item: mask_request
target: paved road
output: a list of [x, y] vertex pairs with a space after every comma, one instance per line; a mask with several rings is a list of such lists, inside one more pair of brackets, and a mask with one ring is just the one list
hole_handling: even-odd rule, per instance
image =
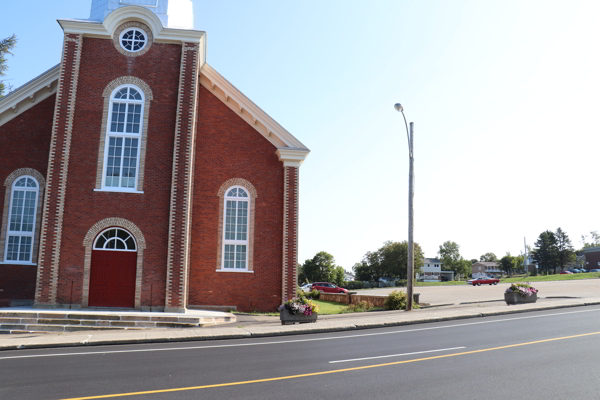
[[[473, 287], [469, 285], [437, 286], [415, 287], [413, 291], [421, 294], [420, 301], [434, 305], [439, 304], [456, 304], [468, 302], [474, 302], [498, 300], [503, 300], [504, 292], [510, 284], [505, 283], [501, 283], [497, 285], [485, 285]], [[535, 282], [531, 284], [539, 290], [540, 290], [539, 297], [545, 298], [552, 297], [598, 297], [600, 294], [600, 279], [587, 279], [583, 280], [546, 282]], [[358, 294], [365, 294], [385, 296], [392, 291], [405, 288], [382, 288], [381, 289], [363, 290], [358, 291]]]
[[514, 397], [536, 399], [599, 399], [600, 381], [596, 372], [600, 356], [600, 306], [589, 306], [558, 310], [445, 322], [352, 332], [213, 342], [36, 350], [5, 351], [0, 354], [0, 399], [50, 399], [103, 398], [116, 393], [120, 398], [161, 399], [347, 399], [505, 399]]

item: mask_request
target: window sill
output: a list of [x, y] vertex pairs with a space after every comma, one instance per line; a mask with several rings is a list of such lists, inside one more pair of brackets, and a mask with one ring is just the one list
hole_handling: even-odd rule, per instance
[[32, 266], [37, 266], [37, 263], [32, 263], [26, 262], [28, 263], [20, 262], [16, 262], [2, 261], [1, 263], [0, 261], [0, 265], [13, 265]]
[[228, 273], [226, 272], [241, 273], [254, 273], [254, 271], [243, 270], [227, 269], [217, 269], [216, 272], [223, 272]]
[[114, 188], [116, 189], [109, 189], [103, 188], [105, 189], [93, 189], [93, 191], [98, 192], [107, 192], [124, 193], [143, 194], [145, 193], [143, 191], [129, 190], [121, 190]]

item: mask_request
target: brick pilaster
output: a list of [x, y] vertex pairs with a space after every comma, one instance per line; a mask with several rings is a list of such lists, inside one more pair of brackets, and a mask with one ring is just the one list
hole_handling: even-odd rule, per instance
[[192, 201], [191, 202], [195, 156], [197, 97], [200, 63], [199, 44], [183, 43], [182, 50], [179, 85], [176, 127], [174, 143], [169, 225], [169, 242], [167, 264], [165, 311], [169, 312], [182, 312], [186, 310], [189, 265]]
[[60, 74], [56, 98], [54, 113], [45, 192], [39, 244], [39, 251], [35, 298], [35, 303], [39, 305], [56, 303], [61, 242], [65, 199], [71, 141], [77, 87], [83, 42], [83, 36], [79, 34], [65, 34], [60, 69]]
[[298, 206], [299, 184], [299, 168], [291, 166], [284, 166], [284, 212], [283, 219], [284, 223], [283, 232], [283, 255], [282, 278], [282, 302], [295, 296], [297, 278], [296, 277], [297, 260], [298, 238]]

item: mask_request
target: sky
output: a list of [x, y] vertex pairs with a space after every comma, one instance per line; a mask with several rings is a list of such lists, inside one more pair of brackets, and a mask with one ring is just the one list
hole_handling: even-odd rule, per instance
[[[386, 240], [401, 241], [408, 239], [408, 148], [404, 121], [393, 105], [402, 102], [407, 120], [414, 123], [415, 190], [414, 205], [414, 237], [428, 257], [435, 257], [442, 243], [449, 240], [459, 244], [462, 257], [472, 259], [487, 253], [519, 255], [526, 243], [532, 246], [541, 232], [561, 227], [570, 237], [576, 249], [581, 247], [581, 236], [600, 229], [598, 206], [600, 191], [597, 181], [600, 152], [600, 57], [598, 51], [600, 4], [597, 0], [515, 0], [493, 1], [465, 0], [306, 0], [301, 2], [221, 0], [194, 0], [196, 28], [207, 32], [207, 62], [312, 151], [300, 169], [299, 263], [322, 251], [333, 254], [338, 265], [350, 270], [368, 252], [380, 248]], [[16, 34], [20, 42], [8, 60], [7, 83], [17, 87], [59, 63], [63, 33], [56, 19], [89, 17], [91, 0], [23, 0], [4, 2], [0, 38]]]

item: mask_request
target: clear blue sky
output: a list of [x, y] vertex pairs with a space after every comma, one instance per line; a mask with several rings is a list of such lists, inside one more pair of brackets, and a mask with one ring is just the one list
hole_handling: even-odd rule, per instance
[[[300, 2], [264, 1], [195, 1], [196, 28], [207, 32], [207, 62], [313, 151], [301, 168], [300, 225], [300, 263], [322, 249], [334, 255], [338, 264], [349, 270], [367, 252], [379, 248], [385, 240], [407, 240], [408, 143], [401, 115], [392, 108], [395, 102], [403, 103], [408, 121], [415, 121], [415, 240], [420, 243], [427, 257], [434, 257], [444, 240], [457, 241], [465, 258], [472, 259], [491, 251], [502, 257], [509, 250], [514, 256], [522, 250], [524, 236], [531, 245], [542, 231], [562, 227], [579, 248], [581, 235], [600, 228], [598, 170], [600, 154], [600, 58], [598, 54], [600, 2], [594, 0], [420, 1], [373, 1], [309, 0]], [[56, 18], [88, 18], [91, 0], [22, 0], [4, 2], [0, 38], [15, 33], [20, 39], [14, 57], [9, 57], [8, 82], [17, 87], [59, 62], [62, 34]]]

